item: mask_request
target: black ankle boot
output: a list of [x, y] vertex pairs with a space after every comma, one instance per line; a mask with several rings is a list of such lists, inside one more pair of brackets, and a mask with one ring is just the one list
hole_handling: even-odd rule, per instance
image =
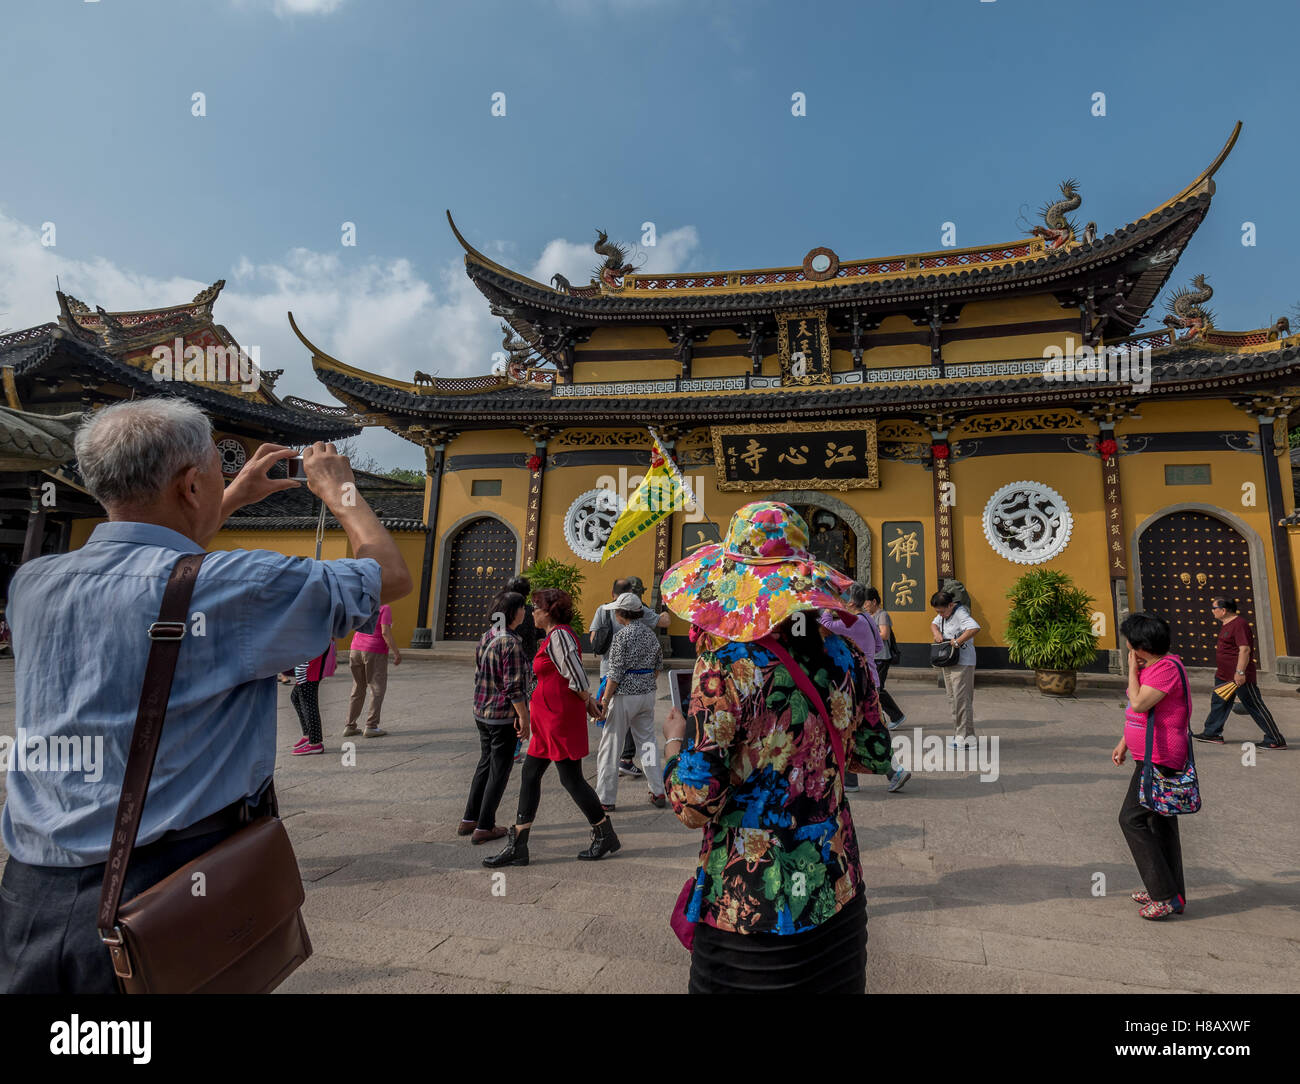
[[576, 855], [579, 860], [595, 860], [620, 849], [621, 844], [613, 829], [611, 820], [607, 817], [604, 821], [592, 827], [592, 843], [587, 850]]
[[506, 847], [498, 854], [484, 859], [482, 864], [486, 867], [493, 868], [512, 865], [517, 866], [525, 866], [529, 865], [528, 836], [531, 828], [518, 829], [514, 826], [510, 826], [507, 835], [508, 841]]

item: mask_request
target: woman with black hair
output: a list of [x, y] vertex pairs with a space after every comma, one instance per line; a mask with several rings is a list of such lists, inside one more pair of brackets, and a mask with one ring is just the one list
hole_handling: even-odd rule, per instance
[[518, 635], [525, 609], [525, 598], [517, 592], [505, 591], [492, 603], [492, 622], [477, 645], [474, 714], [482, 751], [472, 779], [466, 806], [457, 835], [472, 835], [472, 843], [481, 844], [506, 836], [506, 830], [495, 825], [495, 816], [510, 775], [516, 742], [529, 736], [527, 661]]
[[1177, 816], [1160, 814], [1143, 806], [1140, 797], [1149, 715], [1153, 728], [1152, 769], [1164, 776], [1181, 772], [1188, 762], [1191, 706], [1182, 659], [1170, 653], [1170, 625], [1163, 619], [1138, 611], [1127, 616], [1120, 627], [1120, 633], [1128, 642], [1128, 701], [1124, 733], [1111, 755], [1114, 765], [1123, 766], [1126, 752], [1132, 753], [1136, 766], [1118, 819], [1120, 826], [1143, 881], [1144, 889], [1131, 894], [1134, 902], [1141, 905], [1140, 917], [1159, 921], [1184, 911], [1186, 896]]
[[582, 662], [580, 644], [569, 625], [574, 611], [571, 597], [564, 590], [549, 588], [533, 592], [533, 619], [545, 637], [531, 665], [537, 680], [530, 703], [531, 739], [523, 766], [516, 823], [509, 829], [507, 848], [482, 862], [487, 868], [529, 864], [528, 837], [540, 800], [542, 775], [554, 761], [562, 784], [592, 826], [592, 844], [576, 857], [591, 861], [618, 850], [621, 844], [597, 796], [582, 774], [582, 760], [589, 750], [586, 716], [601, 717], [600, 709], [591, 692]]

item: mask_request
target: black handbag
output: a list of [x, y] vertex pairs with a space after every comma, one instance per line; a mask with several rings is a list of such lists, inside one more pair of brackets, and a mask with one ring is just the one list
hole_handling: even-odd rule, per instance
[[956, 665], [960, 657], [960, 648], [954, 645], [951, 641], [946, 640], [940, 643], [930, 644], [930, 664], [935, 667], [944, 667]]

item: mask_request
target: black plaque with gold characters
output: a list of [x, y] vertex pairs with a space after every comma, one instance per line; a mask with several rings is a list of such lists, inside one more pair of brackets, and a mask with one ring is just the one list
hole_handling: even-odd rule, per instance
[[692, 555], [703, 546], [720, 542], [721, 538], [718, 525], [711, 522], [693, 523], [683, 523], [682, 530], [680, 553], [682, 560]]
[[718, 490], [750, 492], [772, 489], [799, 488], [843, 491], [860, 488], [879, 488], [875, 420], [860, 421], [763, 424], [712, 427]]
[[928, 602], [925, 585], [925, 551], [923, 525], [920, 521], [888, 521], [882, 524], [882, 580], [879, 588], [884, 606], [887, 610], [904, 612], [925, 610]]
[[825, 309], [811, 309], [777, 314], [779, 355], [783, 385], [825, 385], [831, 383], [831, 356]]

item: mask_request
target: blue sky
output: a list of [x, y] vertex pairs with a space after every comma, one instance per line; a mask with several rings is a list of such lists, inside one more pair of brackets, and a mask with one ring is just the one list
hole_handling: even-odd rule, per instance
[[[1022, 205], [1036, 209], [1066, 176], [1079, 179], [1085, 202], [1075, 216], [1109, 233], [1182, 189], [1215, 155], [1238, 118], [1246, 129], [1220, 174], [1213, 208], [1175, 272], [1174, 284], [1207, 273], [1221, 327], [1260, 327], [1300, 301], [1300, 239], [1295, 210], [1297, 70], [1291, 55], [1300, 19], [1295, 3], [916, 0], [722, 3], [685, 0], [98, 0], [6, 0], [0, 70], [0, 327], [17, 328], [55, 318], [54, 274], [72, 294], [110, 309], [179, 303], [217, 277], [229, 282], [215, 313], [243, 343], [260, 345], [264, 366], [288, 370], [277, 391], [328, 401], [283, 315], [292, 307], [306, 334], [348, 363], [407, 378], [414, 368], [450, 375], [487, 371], [500, 340], [484, 300], [469, 286], [442, 211], [450, 207], [470, 241], [515, 268], [545, 279], [557, 270], [585, 282], [595, 227], [632, 242], [650, 220], [660, 236], [647, 270], [698, 270], [796, 264], [811, 247], [828, 244], [844, 258], [937, 249], [943, 222], [955, 222], [959, 246], [1013, 239]], [[389, 434], [368, 433], [363, 446], [387, 465], [422, 465], [419, 451]], [[357, 246], [340, 245], [342, 222], [356, 222]], [[793, 93], [806, 94], [807, 116], [791, 116]], [[56, 246], [39, 244], [44, 222], [56, 224]], [[1256, 223], [1257, 245], [1241, 245], [1244, 221]], [[495, 92], [505, 93], [506, 116], [490, 114]], [[192, 116], [193, 93], [205, 94], [206, 116]], [[1106, 116], [1092, 116], [1093, 93], [1104, 93]]]

